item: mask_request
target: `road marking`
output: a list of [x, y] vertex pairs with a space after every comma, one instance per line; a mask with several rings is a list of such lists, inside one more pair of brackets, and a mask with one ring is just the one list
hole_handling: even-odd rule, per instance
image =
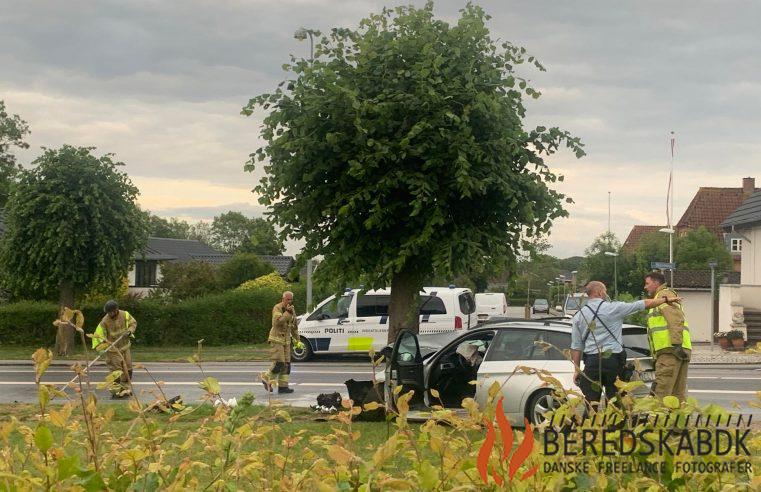
[[709, 394], [747, 394], [754, 395], [759, 392], [755, 391], [731, 390], [697, 390], [688, 388], [687, 393], [690, 394], [694, 393]]
[[[353, 371], [349, 370], [341, 371], [309, 371], [311, 370], [295, 371], [291, 370], [291, 374], [364, 374], [368, 375], [372, 374], [372, 370], [358, 371]], [[204, 369], [203, 373], [216, 373], [220, 374], [224, 373], [237, 374], [254, 374], [259, 372], [264, 369], [268, 369], [269, 365], [253, 370], [224, 370]], [[182, 373], [193, 374], [203, 374], [200, 370], [149, 370], [151, 374], [178, 374]], [[28, 374], [33, 376], [35, 374], [34, 370], [8, 370], [6, 371], [0, 370], [0, 374]], [[44, 374], [75, 374], [70, 370], [47, 370]], [[111, 371], [103, 370], [90, 370], [88, 374], [109, 374]], [[144, 373], [143, 369], [135, 369], [135, 373]]]
[[736, 377], [714, 376], [688, 376], [687, 380], [688, 379], [706, 379], [729, 380], [761, 380], [761, 377]]
[[[345, 384], [333, 383], [290, 383], [290, 385], [324, 387], [345, 387]], [[222, 386], [240, 386], [245, 385], [258, 386], [262, 383], [258, 381], [249, 381], [245, 382], [218, 382]], [[170, 386], [198, 386], [199, 382], [164, 382], [161, 387]], [[0, 382], [0, 385], [27, 386], [35, 386], [34, 382], [15, 382]], [[155, 386], [155, 383], [148, 381], [137, 381], [132, 383], [135, 386]], [[62, 386], [69, 383], [62, 381], [55, 382], [43, 381], [42, 383], [46, 385]], [[92, 385], [96, 385], [98, 383], [92, 383]]]

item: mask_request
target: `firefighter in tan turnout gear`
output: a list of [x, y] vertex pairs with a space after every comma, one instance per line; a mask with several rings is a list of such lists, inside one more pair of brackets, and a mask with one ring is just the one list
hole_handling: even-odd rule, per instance
[[127, 311], [120, 310], [116, 301], [110, 299], [104, 306], [104, 316], [96, 329], [92, 339], [92, 345], [94, 349], [102, 346], [101, 351], [113, 343], [106, 353], [106, 364], [110, 371], [122, 371], [119, 379], [115, 380], [109, 388], [113, 398], [123, 398], [131, 395], [132, 363], [130, 348], [131, 344], [130, 339], [136, 330], [137, 322]]
[[272, 324], [268, 339], [271, 347], [271, 356], [272, 366], [268, 372], [260, 374], [263, 385], [268, 392], [273, 391], [273, 387], [277, 385], [278, 393], [292, 393], [294, 390], [288, 386], [291, 367], [290, 361], [292, 340], [295, 348], [304, 348], [299, 338], [295, 310], [293, 304], [293, 292], [287, 291], [283, 293], [281, 302], [274, 306], [272, 312]]
[[[683, 403], [686, 399], [686, 388], [688, 367], [691, 354], [691, 341], [688, 324], [680, 303], [658, 305], [648, 311], [648, 337], [655, 362], [655, 375], [654, 394], [661, 399], [670, 395], [677, 397]], [[652, 272], [645, 277], [645, 289], [654, 299], [662, 297], [677, 297], [674, 290], [665, 285], [665, 276], [659, 272]]]

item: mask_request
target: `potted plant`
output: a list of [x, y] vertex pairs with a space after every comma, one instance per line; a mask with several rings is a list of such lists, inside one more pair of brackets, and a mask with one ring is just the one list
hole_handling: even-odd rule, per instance
[[745, 341], [743, 332], [739, 330], [732, 330], [727, 333], [727, 338], [731, 343], [734, 349], [739, 349], [744, 348]]
[[730, 343], [730, 342], [728, 338], [727, 337], [727, 332], [718, 332], [714, 334], [714, 337], [718, 339], [720, 347], [725, 350], [729, 349]]

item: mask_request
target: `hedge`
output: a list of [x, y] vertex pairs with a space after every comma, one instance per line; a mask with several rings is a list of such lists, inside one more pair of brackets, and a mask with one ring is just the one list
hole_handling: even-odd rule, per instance
[[[136, 318], [138, 325], [134, 343], [138, 345], [194, 345], [202, 338], [207, 345], [222, 345], [234, 343], [265, 343], [271, 324], [271, 312], [273, 305], [279, 301], [281, 293], [266, 289], [241, 291], [234, 290], [179, 302], [171, 303], [148, 299], [121, 306]], [[57, 307], [54, 303], [40, 302], [20, 302], [0, 306], [0, 345], [31, 345], [52, 346], [55, 341], [55, 329], [52, 324], [57, 315]], [[103, 315], [101, 305], [80, 307], [85, 317], [85, 332], [92, 333]], [[305, 298], [303, 285], [289, 286], [294, 293], [294, 301], [298, 313], [304, 313]]]

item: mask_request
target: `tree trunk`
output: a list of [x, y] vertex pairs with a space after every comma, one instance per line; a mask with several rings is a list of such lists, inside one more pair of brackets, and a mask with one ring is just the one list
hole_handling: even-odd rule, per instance
[[409, 267], [393, 275], [391, 285], [391, 292], [389, 308], [389, 319], [388, 344], [394, 343], [398, 335], [402, 329], [406, 329], [416, 334], [419, 332], [418, 297], [421, 287], [418, 280], [419, 276], [415, 274], [414, 270]]
[[[75, 344], [75, 330], [68, 324], [58, 324], [56, 336], [55, 349], [57, 355], [62, 356], [66, 356], [74, 350]], [[65, 307], [73, 309], [74, 301], [74, 293], [73, 282], [69, 281], [62, 281], [59, 286], [59, 320]]]

